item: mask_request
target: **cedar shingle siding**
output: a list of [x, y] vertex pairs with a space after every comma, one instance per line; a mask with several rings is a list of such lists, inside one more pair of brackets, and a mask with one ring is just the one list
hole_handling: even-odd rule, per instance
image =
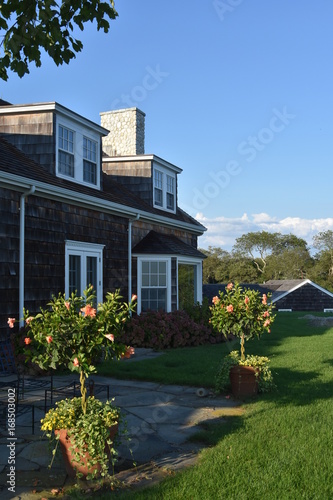
[[310, 284], [305, 284], [287, 295], [283, 298], [276, 301], [276, 309], [291, 309], [294, 311], [319, 311], [323, 312], [324, 309], [333, 308], [333, 298], [329, 296], [329, 295]]
[[[92, 129], [100, 138], [108, 131], [55, 103], [20, 106], [12, 106], [0, 100], [0, 212], [1, 216], [0, 235], [0, 336], [8, 333], [7, 319], [12, 316], [19, 320], [20, 208], [21, 196], [34, 186], [36, 191], [26, 197], [24, 219], [25, 226], [24, 249], [24, 306], [33, 315], [37, 313], [40, 307], [46, 307], [52, 296], [65, 291], [65, 265], [66, 241], [103, 245], [103, 298], [107, 292], [119, 289], [126, 301], [128, 297], [128, 245], [129, 225], [131, 220], [131, 249], [152, 232], [159, 233], [166, 244], [169, 238], [177, 250], [168, 252], [171, 258], [171, 310], [177, 309], [177, 255], [195, 255], [199, 261], [204, 258], [197, 250], [197, 238], [206, 229], [177, 206], [174, 214], [153, 207], [152, 162], [148, 160], [123, 164], [113, 159], [112, 165], [104, 164], [106, 172], [102, 172], [102, 161], [97, 166], [101, 174], [101, 189], [56, 175], [55, 161], [56, 153], [56, 123], [59, 113], [76, 123], [82, 125], [81, 134]], [[131, 287], [132, 293], [137, 294], [137, 259], [133, 255]], [[182, 170], [175, 167], [177, 172]]]

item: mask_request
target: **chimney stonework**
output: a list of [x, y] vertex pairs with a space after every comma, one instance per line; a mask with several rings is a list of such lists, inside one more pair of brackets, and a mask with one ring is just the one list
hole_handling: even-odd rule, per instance
[[109, 130], [109, 134], [102, 139], [103, 143], [103, 151], [109, 156], [121, 156], [140, 155], [145, 153], [145, 113], [135, 107], [131, 108], [100, 113], [101, 119], [101, 126]]

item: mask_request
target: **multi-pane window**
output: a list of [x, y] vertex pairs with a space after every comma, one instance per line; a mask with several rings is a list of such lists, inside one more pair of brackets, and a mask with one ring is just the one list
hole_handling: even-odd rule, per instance
[[167, 183], [166, 196], [166, 200], [167, 208], [171, 210], [174, 210], [175, 203], [174, 186], [174, 177], [172, 177], [168, 175], [166, 175]]
[[83, 180], [88, 183], [95, 184], [97, 183], [97, 143], [85, 137], [83, 139]]
[[163, 206], [163, 176], [162, 172], [158, 170], [154, 170], [154, 204], [158, 206]]
[[158, 168], [154, 168], [154, 206], [171, 211], [175, 211], [175, 205], [176, 179], [175, 175], [167, 173], [166, 169]]
[[57, 167], [56, 172], [58, 176], [67, 178], [74, 182], [84, 184], [94, 188], [100, 188], [100, 137], [99, 133], [95, 131], [76, 123], [71, 124], [71, 121], [61, 117], [57, 127]]
[[74, 132], [71, 130], [60, 125], [59, 128], [59, 135], [58, 144], [59, 148], [58, 153], [58, 160], [59, 164], [58, 168], [60, 173], [70, 177], [74, 177]]
[[167, 261], [142, 261], [141, 288], [141, 311], [144, 312], [150, 310], [156, 311], [161, 310], [167, 310]]
[[96, 302], [102, 302], [102, 261], [103, 245], [89, 244], [85, 243], [68, 241], [66, 244], [65, 269], [65, 292], [67, 296], [70, 296], [72, 292], [82, 295], [83, 291], [91, 284], [96, 294]]

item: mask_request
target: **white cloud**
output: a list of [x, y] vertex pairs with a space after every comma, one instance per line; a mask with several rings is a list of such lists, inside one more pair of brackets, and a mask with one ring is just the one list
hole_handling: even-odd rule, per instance
[[195, 218], [204, 225], [208, 229], [199, 240], [199, 246], [204, 249], [210, 246], [221, 247], [230, 252], [237, 238], [249, 232], [265, 231], [272, 232], [279, 232], [282, 234], [287, 234], [291, 233], [301, 238], [305, 239], [310, 247], [312, 246], [312, 239], [314, 235], [320, 232], [328, 230], [333, 230], [333, 218], [305, 219], [298, 217], [287, 217], [283, 219], [279, 219], [266, 213], [252, 214], [249, 216], [245, 212], [241, 217], [235, 218], [220, 217], [212, 218], [205, 217], [204, 213], [198, 213]]

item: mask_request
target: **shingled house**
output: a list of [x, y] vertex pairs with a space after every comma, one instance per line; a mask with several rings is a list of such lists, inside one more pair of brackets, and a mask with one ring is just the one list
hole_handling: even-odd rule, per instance
[[[271, 300], [277, 311], [301, 311], [324, 312], [333, 311], [333, 293], [308, 279], [294, 279], [292, 280], [269, 280], [262, 284], [241, 284], [242, 288], [248, 288], [252, 290], [258, 291], [262, 294], [271, 293]], [[205, 284], [203, 287], [203, 294], [208, 300], [210, 304], [213, 297], [218, 295], [219, 291], [225, 291], [226, 284]]]
[[49, 301], [52, 295], [63, 291], [67, 295], [76, 290], [81, 293], [88, 284], [93, 284], [100, 302], [107, 292], [119, 289], [126, 300], [134, 293], [138, 296], [137, 312], [161, 309], [171, 311], [181, 307], [189, 297], [195, 302], [202, 300], [202, 263], [204, 256], [197, 248], [197, 238], [206, 230], [202, 225], [179, 208], [177, 198], [178, 177], [182, 169], [152, 154], [144, 153], [144, 128], [145, 114], [136, 108], [101, 113], [101, 126], [55, 102], [21, 105], [13, 105], [0, 100], [0, 205], [1, 209], [0, 334], [7, 333], [7, 317], [22, 318], [23, 306], [33, 314]]

